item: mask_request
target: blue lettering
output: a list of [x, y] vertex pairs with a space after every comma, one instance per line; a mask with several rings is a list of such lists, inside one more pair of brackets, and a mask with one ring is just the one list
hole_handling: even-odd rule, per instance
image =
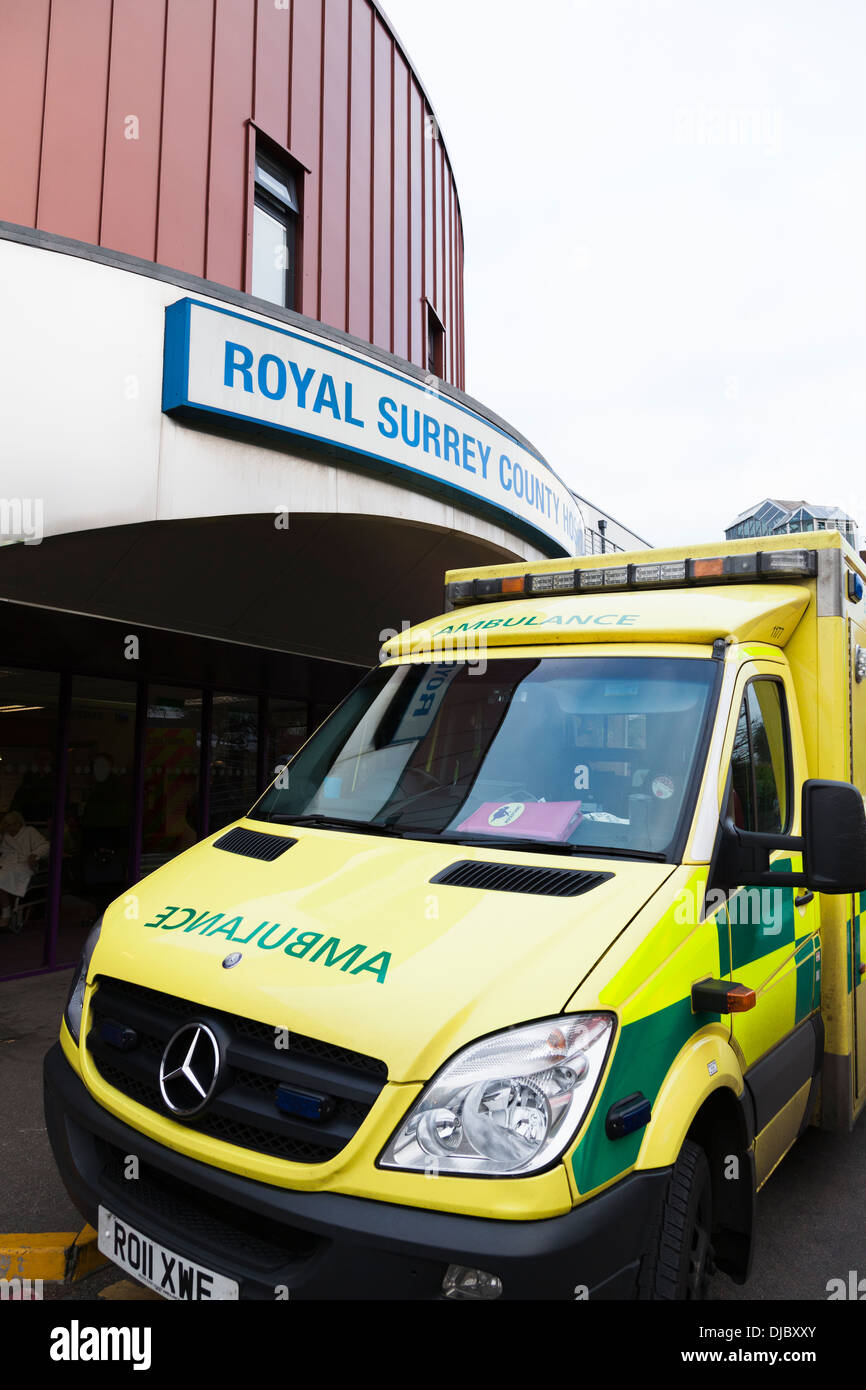
[[364, 428], [364, 421], [353, 416], [353, 407], [352, 403], [353, 389], [351, 382], [345, 382], [345, 407], [344, 416], [346, 423], [357, 427]]
[[237, 371], [241, 373], [243, 380], [243, 389], [248, 392], [253, 393], [253, 384], [251, 368], [254, 359], [252, 351], [241, 344], [226, 341], [225, 350], [224, 385], [233, 389], [235, 384], [233, 378]]
[[444, 446], [443, 449], [443, 459], [448, 462], [449, 456], [453, 451], [453, 461], [459, 468], [460, 464], [459, 449], [459, 433], [453, 426], [445, 425], [443, 431]]
[[487, 468], [491, 451], [489, 446], [485, 446], [480, 440], [476, 440], [478, 451], [482, 466], [482, 476], [486, 481], [487, 475]]
[[413, 420], [413, 427], [410, 438], [409, 423], [409, 408], [404, 404], [401, 408], [401, 434], [404, 441], [409, 447], [417, 447], [421, 437], [421, 422], [420, 413], [417, 409], [412, 412]]
[[333, 378], [328, 374], [323, 374], [313, 408], [313, 413], [321, 413], [323, 408], [329, 409], [336, 420], [341, 419], [335, 386]]
[[[287, 384], [287, 376], [285, 364], [282, 360], [271, 354], [264, 354], [259, 360], [257, 373], [259, 389], [263, 395], [272, 400], [282, 399], [285, 395]], [[276, 387], [271, 391], [268, 381], [268, 368], [272, 363], [276, 369]]]
[[396, 416], [397, 405], [391, 398], [383, 397], [379, 400], [378, 407], [381, 418], [378, 424], [379, 431], [386, 439], [393, 439], [397, 437], [399, 428], [396, 418], [392, 418], [390, 412], [393, 411]]
[[473, 473], [477, 472], [475, 466], [469, 463], [469, 459], [475, 457], [475, 453], [474, 442], [471, 436], [463, 434], [463, 468]]
[[423, 447], [425, 452], [429, 453], [431, 442], [432, 442], [436, 458], [440, 458], [440, 445], [439, 441], [440, 427], [438, 421], [431, 417], [425, 414], [424, 419], [424, 440]]
[[289, 360], [289, 367], [296, 385], [299, 408], [306, 408], [306, 397], [308, 389], [314, 377], [315, 373], [313, 368], [308, 368], [302, 377], [297, 366], [293, 361]]
[[511, 490], [512, 486], [511, 476], [509, 476], [507, 482], [505, 474], [506, 468], [510, 473], [512, 466], [511, 461], [506, 454], [501, 454], [499, 462], [500, 480], [503, 490], [507, 491]]

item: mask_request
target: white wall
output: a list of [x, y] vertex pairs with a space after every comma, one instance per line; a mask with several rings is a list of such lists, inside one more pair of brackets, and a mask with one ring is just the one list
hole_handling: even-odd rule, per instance
[[161, 414], [164, 307], [190, 291], [167, 282], [73, 256], [0, 239], [0, 502], [20, 498], [41, 501], [45, 536], [146, 521], [262, 513], [285, 507], [294, 512], [336, 512], [397, 517], [487, 540], [528, 559], [543, 558], [541, 552], [508, 530], [445, 502], [396, 486], [379, 478], [189, 428]]

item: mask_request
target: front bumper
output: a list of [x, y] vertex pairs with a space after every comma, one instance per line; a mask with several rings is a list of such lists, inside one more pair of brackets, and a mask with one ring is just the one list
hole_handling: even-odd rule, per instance
[[[636, 1173], [563, 1216], [533, 1221], [479, 1219], [330, 1193], [300, 1192], [270, 1186], [185, 1157], [134, 1130], [97, 1105], [56, 1044], [47, 1054], [44, 1067], [46, 1124], [54, 1155], [72, 1202], [95, 1227], [100, 1203], [135, 1228], [185, 1258], [239, 1281], [241, 1299], [274, 1300], [277, 1288], [287, 1288], [291, 1299], [436, 1299], [448, 1264], [460, 1264], [500, 1276], [504, 1299], [573, 1299], [580, 1285], [594, 1298], [631, 1298], [648, 1231], [666, 1190], [670, 1169]], [[139, 1158], [139, 1178], [125, 1178], [125, 1160], [132, 1154]]]

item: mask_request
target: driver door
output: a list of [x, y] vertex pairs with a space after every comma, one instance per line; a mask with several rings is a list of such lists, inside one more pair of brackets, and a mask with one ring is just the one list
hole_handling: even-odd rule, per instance
[[[815, 1033], [808, 1021], [820, 998], [820, 944], [817, 902], [813, 894], [802, 887], [741, 887], [730, 892], [727, 905], [730, 927], [732, 980], [756, 990], [755, 1008], [732, 1016], [732, 1035], [740, 1051], [756, 1105], [759, 1138], [755, 1149], [760, 1183], [797, 1136], [807, 1108], [816, 1061]], [[727, 809], [736, 825], [745, 830], [794, 835], [799, 833], [799, 793], [806, 773], [805, 754], [794, 700], [789, 698], [788, 667], [772, 662], [754, 662], [745, 667], [739, 684], [736, 720], [727, 786]], [[802, 871], [802, 854], [782, 850], [771, 853], [770, 868], [780, 873]]]

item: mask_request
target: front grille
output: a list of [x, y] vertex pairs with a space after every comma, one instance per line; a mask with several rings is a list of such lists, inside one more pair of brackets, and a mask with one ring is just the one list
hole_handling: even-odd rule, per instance
[[[299, 1163], [324, 1163], [340, 1152], [360, 1128], [387, 1080], [387, 1068], [381, 1060], [290, 1031], [288, 1049], [277, 1048], [275, 1027], [111, 977], [99, 977], [92, 1002], [88, 1047], [101, 1078], [130, 1099], [189, 1128], [232, 1145]], [[159, 1087], [159, 1066], [166, 1044], [186, 1021], [206, 1022], [220, 1037], [223, 1059], [222, 1079], [206, 1110], [188, 1120], [174, 1114], [163, 1103]], [[334, 1102], [330, 1115], [320, 1121], [285, 1114], [276, 1108], [275, 1097], [279, 1084], [328, 1097]], [[100, 1026], [107, 1021], [135, 1031], [135, 1046], [124, 1051], [103, 1039]]]
[[478, 889], [566, 897], [573, 897], [588, 891], [614, 876], [610, 873], [506, 864], [487, 861], [458, 861], [431, 879], [431, 883]]
[[112, 1197], [116, 1197], [118, 1206], [146, 1228], [151, 1215], [159, 1218], [162, 1224], [174, 1231], [204, 1245], [216, 1255], [237, 1249], [265, 1275], [267, 1271], [285, 1266], [286, 1262], [305, 1262], [323, 1245], [323, 1239], [299, 1228], [281, 1225], [240, 1205], [233, 1205], [140, 1159], [137, 1179], [133, 1184], [126, 1179], [128, 1154], [100, 1138], [96, 1142], [103, 1162], [100, 1178], [109, 1205]]

